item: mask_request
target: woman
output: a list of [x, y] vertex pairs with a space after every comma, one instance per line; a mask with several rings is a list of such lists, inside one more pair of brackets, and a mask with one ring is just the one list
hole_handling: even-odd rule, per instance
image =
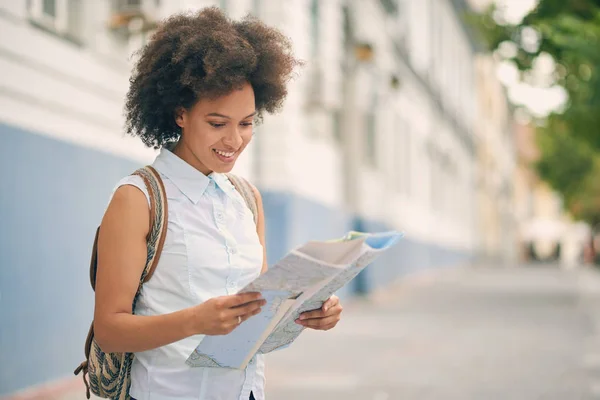
[[[135, 352], [130, 395], [137, 400], [216, 399], [264, 399], [264, 362], [261, 355], [256, 356], [245, 370], [188, 367], [185, 362], [203, 335], [227, 334], [245, 320], [257, 314], [264, 303], [258, 293], [235, 294], [266, 269], [263, 209], [260, 194], [255, 193], [259, 210], [256, 226], [251, 212], [225, 176], [252, 138], [253, 122], [265, 112], [277, 112], [287, 94], [286, 85], [299, 62], [290, 53], [290, 43], [281, 33], [254, 19], [233, 22], [217, 9], [210, 8], [193, 15], [176, 15], [165, 21], [141, 53], [132, 77], [126, 104], [127, 130], [148, 145], [161, 150], [153, 165], [164, 182], [168, 203], [168, 230], [160, 261], [151, 280], [145, 284], [133, 315], [131, 305], [146, 258], [146, 237], [149, 227], [149, 198], [141, 178], [130, 175], [119, 182], [102, 221], [98, 245], [98, 272], [96, 282], [95, 338], [105, 352]], [[325, 330], [333, 328], [340, 319], [341, 307], [337, 298], [332, 297], [320, 309], [304, 314], [298, 323], [309, 328]]]

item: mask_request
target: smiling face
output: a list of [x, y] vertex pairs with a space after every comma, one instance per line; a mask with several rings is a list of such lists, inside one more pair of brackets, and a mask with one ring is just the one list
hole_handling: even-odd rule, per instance
[[176, 123], [182, 130], [181, 137], [173, 152], [201, 172], [206, 175], [212, 172], [223, 173], [231, 172], [235, 162], [252, 138], [254, 118], [256, 114], [254, 92], [252, 86], [247, 83], [242, 88], [224, 96], [212, 100], [202, 99], [197, 102], [189, 109], [180, 109], [176, 117]]

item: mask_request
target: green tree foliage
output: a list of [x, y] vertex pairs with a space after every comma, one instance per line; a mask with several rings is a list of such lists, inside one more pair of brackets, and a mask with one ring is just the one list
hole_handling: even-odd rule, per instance
[[527, 80], [527, 73], [535, 64], [535, 60], [541, 55], [550, 55], [557, 64], [553, 76], [554, 82], [564, 88], [568, 95], [568, 101], [564, 109], [549, 116], [538, 128], [537, 139], [542, 154], [536, 165], [539, 175], [564, 196], [566, 204], [574, 216], [596, 224], [600, 219], [600, 0], [540, 0], [537, 6], [517, 25], [505, 24], [499, 11], [493, 4], [486, 12], [471, 19], [492, 51], [511, 41], [516, 49], [508, 60], [514, 62], [521, 72], [522, 79]]
[[537, 169], [540, 175], [544, 177], [556, 187], [560, 187], [565, 200], [568, 204], [573, 199], [577, 197], [578, 193], [585, 189], [582, 177], [586, 177], [593, 169], [594, 152], [580, 141], [574, 138], [566, 132], [556, 128], [559, 123], [551, 123], [543, 127], [539, 128], [537, 136], [537, 143], [543, 155], [537, 162]]

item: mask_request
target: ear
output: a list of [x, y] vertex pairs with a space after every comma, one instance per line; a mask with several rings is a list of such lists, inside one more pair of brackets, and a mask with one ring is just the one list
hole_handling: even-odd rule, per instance
[[178, 107], [175, 111], [175, 120], [177, 125], [181, 128], [183, 128], [185, 124], [186, 117], [187, 111], [184, 107]]

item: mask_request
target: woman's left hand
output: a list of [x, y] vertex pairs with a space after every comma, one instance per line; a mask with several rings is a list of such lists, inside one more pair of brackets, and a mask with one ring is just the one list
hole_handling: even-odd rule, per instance
[[305, 327], [317, 330], [328, 330], [336, 326], [341, 317], [341, 313], [343, 309], [337, 296], [333, 295], [326, 301], [320, 309], [302, 313], [297, 321], [295, 322]]

